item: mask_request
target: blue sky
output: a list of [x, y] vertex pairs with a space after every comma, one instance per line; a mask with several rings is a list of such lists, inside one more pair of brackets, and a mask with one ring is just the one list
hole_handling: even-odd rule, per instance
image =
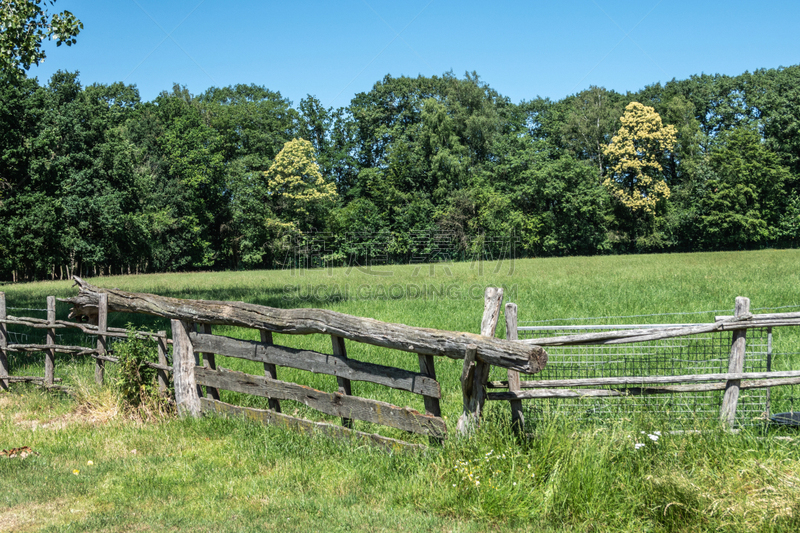
[[743, 71], [800, 64], [800, 1], [744, 1], [594, 0], [477, 2], [468, 0], [365, 0], [276, 2], [243, 0], [58, 0], [51, 11], [71, 10], [85, 25], [73, 47], [47, 45], [48, 60], [28, 72], [44, 83], [57, 69], [80, 70], [82, 84], [124, 82], [138, 86], [143, 100], [150, 100], [177, 81], [196, 95], [209, 87], [251, 82], [279, 92], [297, 105], [306, 94], [316, 95], [325, 106], [345, 107], [356, 93], [366, 91], [386, 75], [429, 76], [451, 71], [460, 77], [467, 71], [476, 71], [487, 84], [515, 102], [540, 96], [559, 99], [595, 84], [622, 92], [639, 90], [647, 85], [701, 73], [737, 75]]

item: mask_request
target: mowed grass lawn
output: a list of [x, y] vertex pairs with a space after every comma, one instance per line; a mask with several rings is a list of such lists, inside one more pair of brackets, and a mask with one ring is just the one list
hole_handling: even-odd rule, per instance
[[[387, 454], [356, 443], [300, 435], [243, 421], [212, 418], [141, 423], [125, 413], [112, 386], [92, 388], [92, 361], [57, 358], [56, 375], [80, 394], [73, 396], [43, 392], [32, 386], [13, 385], [9, 393], [0, 392], [0, 450], [29, 445], [37, 454], [21, 459], [0, 457], [0, 531], [127, 531], [131, 530], [284, 531], [793, 531], [800, 529], [800, 466], [794, 434], [753, 428], [731, 435], [716, 428], [714, 420], [695, 420], [699, 433], [668, 434], [669, 421], [654, 414], [595, 424], [561, 420], [533, 428], [530, 438], [518, 443], [509, 432], [507, 403], [490, 403], [482, 430], [472, 439], [455, 438], [455, 422], [460, 411], [459, 361], [438, 358], [436, 370], [443, 389], [442, 408], [452, 434], [443, 446], [421, 452]], [[388, 266], [359, 269], [204, 273], [106, 277], [88, 280], [96, 285], [177, 297], [243, 301], [279, 307], [319, 307], [408, 325], [478, 332], [485, 286], [501, 286], [519, 307], [520, 321], [566, 318], [732, 310], [735, 296], [749, 296], [754, 309], [800, 305], [800, 251], [782, 251], [535, 259], [497, 262]], [[3, 286], [9, 307], [43, 309], [46, 295], [64, 297], [76, 294], [69, 281]], [[416, 356], [348, 342], [348, 356], [416, 370]], [[422, 398], [356, 381], [353, 393], [423, 410]], [[330, 352], [330, 337], [276, 335], [275, 343]], [[335, 379], [281, 368], [278, 377], [334, 391]], [[168, 329], [167, 323], [150, 317], [111, 315], [110, 325]], [[13, 374], [43, 374], [41, 355], [11, 357]], [[223, 393], [224, 401], [264, 407], [263, 399]], [[259, 365], [219, 357], [220, 365], [256, 373]], [[783, 352], [800, 352], [797, 333], [787, 332], [781, 338]], [[424, 443], [400, 432], [358, 423], [356, 428]], [[256, 340], [257, 331], [219, 327], [217, 333]], [[286, 402], [283, 412], [324, 419], [303, 407]], [[776, 361], [775, 369], [800, 368], [791, 356]], [[709, 321], [709, 314], [674, 317], [675, 321]], [[44, 317], [40, 312], [9, 309], [9, 314]], [[665, 317], [644, 317], [639, 322], [661, 322]], [[69, 306], [58, 304], [59, 318], [65, 317]], [[114, 382], [115, 369], [109, 364], [108, 383]]]

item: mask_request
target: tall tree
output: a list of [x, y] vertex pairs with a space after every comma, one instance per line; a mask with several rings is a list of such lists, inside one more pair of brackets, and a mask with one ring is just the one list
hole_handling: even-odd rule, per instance
[[621, 95], [602, 87], [592, 86], [588, 90], [582, 91], [565, 102], [568, 106], [565, 119], [561, 126], [562, 141], [564, 146], [580, 159], [587, 159], [593, 162], [597, 167], [602, 177], [606, 168], [604, 157], [604, 152], [614, 134], [618, 130], [620, 118], [623, 112]]
[[780, 162], [779, 157], [762, 143], [757, 131], [747, 127], [741, 127], [721, 135], [710, 157], [710, 166], [716, 176], [708, 182], [708, 193], [702, 200], [701, 226], [707, 247], [734, 249], [746, 248], [763, 243], [771, 239], [785, 209], [786, 200], [782, 187], [791, 175]]
[[669, 125], [664, 126], [660, 117], [653, 108], [632, 101], [626, 108], [621, 120], [622, 125], [603, 152], [610, 160], [609, 177], [603, 182], [611, 194], [632, 211], [653, 214], [657, 201], [669, 197], [669, 187], [663, 179], [663, 162], [666, 154], [674, 148], [677, 132], [676, 127]]
[[240, 248], [242, 261], [247, 265], [270, 265], [273, 259], [286, 252], [292, 244], [292, 239], [298, 237], [301, 232], [311, 232], [323, 230], [327, 223], [327, 215], [336, 203], [337, 195], [335, 183], [325, 180], [320, 171], [312, 144], [305, 139], [295, 139], [286, 143], [266, 172], [250, 176], [234, 198], [234, 218], [241, 232]]

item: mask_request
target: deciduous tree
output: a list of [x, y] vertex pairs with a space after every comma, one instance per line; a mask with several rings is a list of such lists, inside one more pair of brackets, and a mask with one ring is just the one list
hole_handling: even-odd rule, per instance
[[4, 0], [0, 5], [0, 69], [3, 73], [22, 75], [33, 64], [37, 65], [45, 60], [46, 54], [42, 47], [42, 41], [48, 38], [55, 40], [58, 46], [65, 43], [69, 46], [76, 43], [75, 38], [84, 26], [70, 11], [50, 15], [46, 8], [47, 4], [53, 6], [56, 0]]
[[662, 175], [663, 169], [662, 162], [667, 152], [672, 150], [676, 142], [677, 131], [675, 127], [670, 125], [664, 126], [660, 117], [653, 108], [637, 102], [630, 102], [621, 118], [622, 126], [604, 151], [610, 162], [609, 175], [604, 183], [612, 195], [633, 212], [640, 211], [649, 214], [654, 213], [657, 201], [669, 197], [670, 191]]

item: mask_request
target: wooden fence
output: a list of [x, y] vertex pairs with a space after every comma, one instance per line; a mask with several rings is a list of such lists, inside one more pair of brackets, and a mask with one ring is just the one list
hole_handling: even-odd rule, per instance
[[[545, 347], [552, 346], [581, 346], [637, 343], [724, 331], [733, 331], [727, 373], [662, 376], [628, 376], [551, 380], [521, 381], [518, 371], [509, 369], [507, 381], [487, 382], [488, 389], [508, 389], [503, 392], [488, 392], [487, 400], [510, 401], [514, 426], [519, 432], [524, 426], [521, 400], [544, 398], [612, 397], [716, 391], [724, 391], [720, 414], [720, 422], [730, 427], [734, 423], [740, 390], [800, 384], [800, 370], [773, 372], [744, 373], [747, 329], [787, 326], [800, 326], [800, 313], [754, 314], [749, 313], [750, 299], [738, 296], [733, 316], [718, 316], [713, 323], [686, 327], [622, 330], [544, 338], [525, 339], [517, 342]], [[518, 337], [517, 306], [510, 302], [505, 309], [507, 339], [516, 341]], [[610, 387], [601, 389], [589, 387]]]
[[[95, 379], [98, 384], [104, 384], [105, 362], [117, 363], [118, 359], [108, 349], [109, 338], [125, 338], [129, 335], [126, 329], [108, 327], [108, 308], [107, 297], [101, 297], [96, 310], [92, 315], [94, 323], [83, 323], [56, 319], [56, 299], [53, 295], [46, 298], [46, 319], [27, 317], [8, 316], [5, 292], [0, 292], [0, 388], [7, 389], [12, 382], [29, 382], [38, 383], [46, 387], [53, 387], [62, 380], [56, 377], [56, 354], [61, 353], [95, 358]], [[12, 375], [9, 363], [8, 353], [39, 352], [44, 354], [45, 369], [44, 376], [26, 376]], [[167, 344], [171, 344], [164, 330], [154, 333], [141, 331], [134, 333], [141, 338], [147, 337], [156, 339], [158, 343], [159, 363], [147, 363], [152, 367], [158, 369], [159, 388], [166, 392], [168, 379], [166, 373], [172, 370], [167, 361]], [[46, 342], [42, 344], [26, 344], [9, 342], [8, 324], [46, 330]], [[75, 329], [96, 338], [94, 348], [82, 346], [56, 344], [56, 330]]]
[[[179, 299], [93, 287], [76, 277], [80, 290], [78, 296], [64, 300], [73, 305], [72, 317], [96, 315], [99, 306], [106, 305], [109, 312], [143, 313], [171, 319], [175, 394], [179, 413], [184, 416], [198, 416], [205, 412], [243, 415], [266, 422], [338, 436], [354, 435], [384, 446], [394, 447], [399, 441], [378, 435], [353, 431], [352, 420], [361, 420], [424, 435], [435, 441], [444, 439], [448, 431], [440, 410], [441, 389], [436, 377], [435, 356], [462, 359], [463, 411], [457, 426], [463, 434], [472, 431], [479, 422], [484, 402], [490, 364], [527, 373], [536, 373], [546, 364], [547, 354], [540, 347], [494, 338], [502, 303], [503, 289], [487, 288], [480, 335], [406, 326], [319, 309], [279, 309], [245, 303]], [[420, 371], [416, 372], [355, 360], [347, 357], [347, 342], [358, 342], [411, 353], [417, 356]], [[351, 383], [355, 381], [365, 381], [421, 395], [424, 399], [425, 413], [352, 394]], [[336, 376], [338, 387], [337, 392], [326, 392], [278, 379], [278, 366]], [[331, 338], [331, 354], [274, 345], [272, 333], [307, 335], [320, 334]], [[301, 419], [281, 413], [282, 400], [294, 400], [327, 415], [341, 418], [341, 426]], [[220, 401], [220, 389], [269, 398], [269, 410], [236, 406]], [[256, 375], [227, 370], [217, 365], [216, 354], [264, 363], [264, 375]], [[213, 325], [242, 327], [259, 330], [260, 341], [241, 340], [212, 334]]]

